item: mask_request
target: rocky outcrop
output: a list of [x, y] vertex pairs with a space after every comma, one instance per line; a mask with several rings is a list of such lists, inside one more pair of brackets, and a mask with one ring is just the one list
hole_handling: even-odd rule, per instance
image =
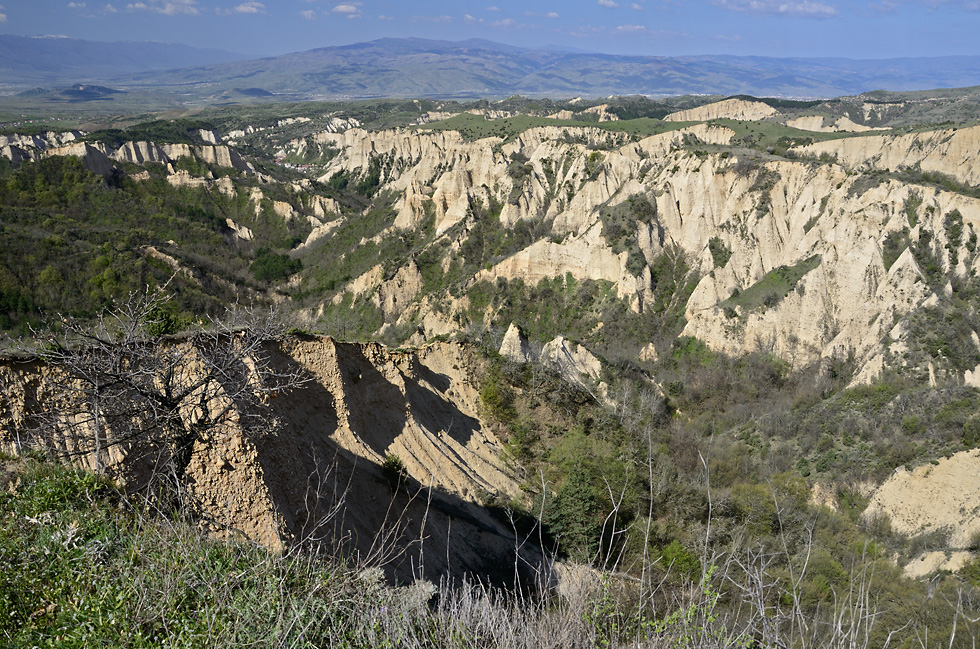
[[159, 147], [170, 161], [175, 161], [182, 157], [194, 158], [202, 162], [222, 167], [234, 168], [240, 171], [250, 172], [255, 170], [241, 158], [237, 151], [224, 145], [210, 146], [206, 145], [194, 146], [183, 144], [164, 144]]
[[[929, 299], [932, 292], [909, 251], [886, 263], [884, 252], [887, 238], [905, 229], [913, 242], [927, 230], [946, 269], [962, 277], [980, 268], [976, 253], [966, 249], [966, 240], [980, 229], [980, 200], [935, 186], [901, 183], [883, 176], [868, 178], [853, 174], [853, 168], [894, 168], [898, 160], [921, 160], [922, 169], [934, 168], [969, 181], [980, 174], [975, 155], [980, 127], [901, 136], [857, 135], [800, 148], [798, 159], [763, 159], [760, 155], [705, 152], [707, 146], [724, 147], [732, 141], [734, 131], [709, 124], [700, 124], [636, 140], [592, 126], [531, 128], [506, 143], [498, 137], [468, 142], [453, 131], [397, 130], [371, 133], [358, 129], [316, 137], [340, 153], [326, 163], [324, 180], [336, 173], [363, 174], [372, 163], [382, 171], [382, 187], [397, 193], [395, 231], [412, 229], [434, 214], [436, 236], [447, 236], [454, 251], [465, 237], [480, 206], [500, 205], [499, 223], [509, 229], [526, 222], [545, 223], [551, 234], [477, 272], [471, 281], [522, 280], [526, 283], [562, 276], [613, 283], [618, 296], [640, 313], [652, 302], [654, 283], [650, 268], [667, 249], [684, 255], [699, 280], [687, 304], [684, 334], [698, 337], [714, 349], [734, 354], [757, 350], [776, 353], [797, 367], [851, 353], [859, 360], [858, 380], [869, 381], [889, 362], [895, 362], [908, 330], [894, 325]], [[605, 239], [602, 213], [624, 208], [631, 199], [650, 204], [650, 213], [635, 222], [633, 254]], [[791, 285], [755, 304], [738, 296], [765, 290], [767, 275], [780, 269], [799, 269]], [[962, 215], [964, 231], [952, 267], [944, 217], [956, 209]], [[719, 116], [722, 108], [774, 114], [766, 104], [733, 100], [702, 107], [701, 117]], [[427, 320], [424, 305], [404, 312], [401, 322]], [[921, 205], [913, 228], [906, 212], [911, 201]], [[812, 161], [825, 151], [837, 156], [839, 164]], [[437, 319], [441, 331], [450, 316]], [[717, 258], [711, 247], [727, 253]]]
[[254, 238], [253, 232], [248, 228], [238, 224], [230, 218], [226, 218], [226, 225], [238, 238], [244, 241], [252, 241]]
[[877, 130], [887, 130], [887, 129], [871, 127], [853, 122], [852, 120], [845, 116], [841, 116], [835, 121], [820, 115], [809, 115], [795, 118], [787, 121], [786, 124], [791, 127], [814, 132], [846, 132], [859, 133]]
[[85, 134], [80, 131], [68, 131], [58, 132], [50, 131], [43, 134], [35, 135], [12, 134], [0, 135], [0, 148], [14, 146], [24, 150], [32, 150], [43, 151], [50, 148], [62, 147], [75, 141]]
[[834, 157], [845, 167], [855, 170], [880, 169], [895, 171], [905, 168], [947, 174], [966, 184], [980, 185], [980, 159], [974, 154], [980, 147], [980, 126], [964, 127], [893, 136], [882, 135], [845, 138], [812, 144], [798, 149], [799, 154], [818, 156], [824, 154]]
[[537, 356], [532, 350], [526, 337], [515, 324], [511, 323], [508, 328], [503, 339], [498, 353], [504, 358], [514, 363], [525, 364], [536, 360]]
[[110, 175], [114, 168], [110, 159], [106, 154], [103, 147], [87, 143], [76, 143], [69, 145], [48, 149], [44, 153], [44, 157], [63, 156], [72, 156], [81, 159], [85, 168], [94, 173], [101, 175]]
[[400, 268], [391, 279], [380, 284], [376, 295], [377, 303], [387, 321], [394, 321], [407, 309], [414, 304], [416, 298], [422, 288], [423, 282], [421, 274], [413, 261]]
[[[268, 422], [278, 422], [275, 435], [260, 435], [238, 428], [235, 419], [195, 441], [186, 484], [205, 524], [222, 536], [233, 530], [275, 549], [300, 540], [333, 543], [339, 550], [356, 553], [385, 552], [389, 569], [404, 578], [419, 570], [430, 580], [441, 575], [496, 574], [500, 565], [514, 566], [514, 534], [481, 505], [487, 498], [521, 498], [521, 492], [504, 463], [501, 443], [480, 420], [475, 376], [480, 372], [480, 359], [458, 344], [445, 343], [397, 353], [377, 344], [340, 344], [328, 338], [306, 337], [268, 346], [275, 367], [298, 372], [307, 380], [301, 386], [278, 394], [268, 404]], [[0, 404], [0, 446], [8, 451], [32, 441], [32, 422], [43, 401], [58, 398], [57, 372], [36, 361], [0, 363], [0, 385], [6, 398]], [[134, 441], [114, 446], [109, 471], [126, 474], [132, 485], [148, 479], [153, 469], [152, 457], [142, 458], [146, 448]], [[381, 468], [391, 457], [397, 457], [403, 475], [399, 487], [396, 473]], [[522, 561], [540, 564], [540, 552], [529, 546], [522, 550]], [[45, 443], [66, 443], [49, 437]]]
[[246, 172], [255, 171], [236, 151], [226, 146], [217, 144], [217, 137], [213, 132], [202, 130], [198, 133], [209, 145], [193, 146], [182, 144], [169, 144], [159, 145], [149, 142], [126, 142], [114, 151], [100, 143], [75, 142], [82, 133], [73, 131], [58, 133], [48, 133], [44, 136], [30, 136], [14, 135], [0, 136], [0, 153], [14, 162], [37, 159], [42, 156], [59, 156], [68, 155], [80, 158], [89, 170], [100, 175], [109, 175], [114, 169], [113, 162], [119, 162], [140, 165], [147, 163], [171, 164], [182, 157], [190, 157], [212, 165], [234, 168]]
[[172, 161], [163, 149], [150, 142], [126, 142], [111, 155], [112, 159], [121, 162], [140, 165], [149, 162], [167, 164]]
[[777, 110], [765, 103], [732, 98], [693, 108], [672, 113], [664, 117], [664, 121], [675, 121], [696, 122], [720, 119], [730, 119], [748, 121], [760, 120], [780, 114]]
[[608, 385], [600, 380], [602, 365], [600, 360], [585, 347], [562, 336], [559, 336], [543, 346], [540, 356], [540, 363], [551, 369], [571, 383], [578, 386], [599, 400], [608, 401]]
[[889, 517], [893, 531], [910, 536], [936, 531], [949, 532], [948, 548], [963, 549], [970, 547], [972, 535], [980, 529], [980, 449], [962, 452], [910, 470], [904, 467], [897, 469], [874, 493], [863, 515], [867, 520], [883, 514]]
[[27, 161], [34, 161], [36, 155], [33, 149], [24, 149], [16, 145], [5, 145], [0, 150], [0, 155], [15, 164]]

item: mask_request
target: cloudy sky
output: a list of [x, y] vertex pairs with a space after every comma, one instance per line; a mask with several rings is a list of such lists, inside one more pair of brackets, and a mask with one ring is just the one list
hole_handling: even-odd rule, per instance
[[486, 3], [439, 0], [286, 0], [274, 1], [178, 0], [106, 1], [0, 0], [0, 33], [23, 35], [60, 35], [100, 41], [162, 41], [222, 49], [255, 56], [270, 55], [390, 37], [416, 37], [455, 40], [481, 38], [527, 47], [551, 45], [605, 53], [648, 55], [726, 54], [789, 57], [835, 56], [867, 58], [980, 54], [980, 0], [490, 0]]

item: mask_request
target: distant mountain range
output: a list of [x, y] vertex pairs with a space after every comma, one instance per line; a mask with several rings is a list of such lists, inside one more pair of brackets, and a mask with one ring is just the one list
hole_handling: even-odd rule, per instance
[[30, 37], [0, 34], [0, 86], [19, 86], [69, 85], [81, 82], [89, 83], [138, 72], [223, 63], [248, 58], [244, 55], [211, 49], [201, 49], [177, 44], [153, 42], [97, 42], [61, 37]]
[[722, 56], [659, 57], [610, 55], [548, 48], [528, 49], [481, 40], [454, 42], [417, 39], [386, 39], [251, 60], [230, 53], [154, 43], [92, 43], [67, 39], [35, 39], [5, 36], [0, 37], [0, 75], [10, 84], [21, 82], [33, 87], [58, 81], [68, 84], [97, 81], [116, 88], [166, 90], [212, 102], [230, 98], [295, 100], [384, 97], [496, 97], [514, 94], [558, 96], [632, 94], [663, 95], [700, 94], [800, 97], [830, 97], [855, 94], [878, 89], [900, 91], [980, 85], [980, 56], [862, 60], [835, 58], [792, 59]]

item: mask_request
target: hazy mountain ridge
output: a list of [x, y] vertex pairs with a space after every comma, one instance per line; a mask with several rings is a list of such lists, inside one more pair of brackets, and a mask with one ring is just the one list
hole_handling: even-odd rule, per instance
[[522, 48], [478, 39], [458, 42], [391, 38], [249, 60], [229, 53], [153, 43], [93, 43], [68, 39], [36, 39], [4, 35], [0, 40], [0, 70], [5, 71], [7, 83], [30, 85], [101, 81], [113, 86], [165, 89], [199, 100], [212, 100], [245, 87], [261, 89], [282, 99], [296, 100], [353, 97], [467, 97], [504, 96], [516, 93], [551, 96], [647, 94], [652, 95], [713, 94], [745, 94], [793, 97], [830, 97], [881, 89], [899, 91], [980, 84], [980, 57], [954, 57], [859, 60], [836, 58], [789, 58], [718, 56], [661, 57], [613, 55], [563, 50]]
[[179, 44], [156, 42], [119, 42], [109, 43], [59, 37], [29, 37], [6, 34], [0, 36], [0, 72], [3, 78], [3, 85], [28, 84], [32, 86], [70, 84], [84, 81], [101, 80], [147, 70], [160, 70], [234, 61], [245, 57], [241, 55], [214, 49], [201, 49]]

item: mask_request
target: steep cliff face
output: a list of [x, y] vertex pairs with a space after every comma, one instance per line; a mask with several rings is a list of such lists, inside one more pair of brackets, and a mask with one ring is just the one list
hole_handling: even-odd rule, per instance
[[858, 133], [876, 130], [888, 130], [886, 129], [872, 127], [856, 123], [847, 117], [840, 117], [835, 120], [819, 115], [807, 115], [787, 120], [786, 124], [791, 127], [803, 130], [818, 132], [849, 132]]
[[665, 121], [705, 121], [717, 119], [730, 119], [750, 121], [759, 120], [778, 115], [779, 111], [765, 103], [733, 98], [669, 114], [665, 117]]
[[209, 144], [194, 146], [183, 144], [166, 144], [158, 145], [151, 142], [126, 142], [114, 150], [101, 143], [75, 142], [83, 134], [79, 132], [49, 133], [44, 137], [12, 135], [0, 137], [0, 149], [5, 157], [14, 162], [46, 156], [74, 156], [80, 158], [89, 170], [104, 176], [112, 172], [114, 161], [140, 165], [150, 162], [170, 164], [183, 157], [192, 158], [208, 164], [236, 169], [245, 172], [254, 172], [252, 166], [243, 160], [236, 150], [218, 144], [214, 132], [201, 130], [200, 134], [203, 140]]
[[[694, 290], [685, 298], [683, 335], [698, 337], [714, 349], [733, 354], [754, 350], [776, 353], [797, 367], [832, 358], [854, 358], [860, 382], [870, 380], [885, 366], [904, 363], [910, 332], [903, 319], [949, 292], [924, 274], [925, 254], [942, 273], [965, 283], [977, 269], [976, 241], [980, 204], [969, 187], [980, 181], [976, 157], [980, 127], [885, 135], [860, 134], [798, 147], [781, 157], [756, 148], [734, 130], [704, 122], [647, 136], [591, 126], [543, 126], [500, 137], [471, 140], [458, 131], [410, 128], [370, 132], [339, 116], [325, 130], [284, 144], [280, 155], [307, 155], [317, 146], [324, 156], [317, 165], [321, 183], [370, 179], [373, 190], [392, 197], [394, 219], [360, 238], [362, 244], [380, 245], [432, 228], [428, 245], [441, 246], [441, 270], [448, 273], [478, 227], [475, 214], [489, 214], [494, 229], [535, 234], [502, 254], [489, 257], [451, 281], [462, 286], [520, 280], [530, 287], [545, 279], [560, 278], [606, 283], [636, 315], [657, 308], [657, 261], [666, 253], [682, 255]], [[382, 273], [363, 265], [342, 277], [336, 291], [305, 311], [311, 318], [347, 293], [370, 301], [381, 313], [383, 332], [394, 326], [417, 331], [416, 340], [457, 331], [468, 305], [466, 295], [433, 290], [415, 260], [417, 249], [395, 269], [389, 259]], [[325, 247], [338, 230], [369, 216], [370, 207], [323, 193], [308, 180], [284, 187], [290, 198], [255, 184], [241, 189], [232, 181], [176, 172], [167, 178], [172, 184], [214, 188], [230, 197], [245, 191], [257, 218], [304, 224], [305, 240], [290, 254], [301, 258]], [[187, 156], [215, 165], [250, 169], [234, 150], [222, 145], [161, 145], [130, 141], [114, 151], [82, 142], [51, 148], [70, 136], [37, 139], [45, 155], [77, 155], [102, 174], [115, 162], [168, 164]], [[764, 103], [732, 98], [673, 115], [674, 120], [772, 119], [778, 111]], [[812, 129], [857, 129], [851, 123], [804, 115], [789, 123]], [[226, 223], [241, 241], [256, 240], [249, 224]], [[6, 142], [12, 156], [27, 145], [23, 138]], [[863, 117], [872, 121], [881, 117], [870, 103]], [[927, 173], [945, 174], [954, 181], [939, 183]]]
[[953, 128], [894, 136], [884, 136], [880, 135], [849, 138], [818, 143], [801, 148], [799, 153], [817, 156], [824, 154], [835, 156], [842, 165], [854, 170], [881, 169], [893, 171], [918, 168], [923, 171], [945, 173], [968, 185], [980, 185], [980, 162], [975, 154], [980, 146], [980, 125], [962, 128]]
[[[910, 249], [886, 250], [903, 235], [913, 246], [925, 231], [943, 269], [964, 279], [977, 269], [978, 261], [968, 242], [980, 226], [980, 200], [926, 184], [917, 185], [882, 176], [865, 177], [852, 170], [872, 168], [893, 169], [913, 165], [950, 174], [967, 183], [976, 182], [976, 128], [891, 136], [849, 137], [799, 148], [800, 155], [832, 154], [840, 162], [820, 163], [807, 159], [779, 159], [733, 147], [734, 131], [703, 124], [630, 141], [597, 128], [533, 128], [506, 142], [499, 137], [467, 142], [457, 132], [391, 131], [372, 133], [357, 130], [324, 135], [340, 153], [327, 164], [324, 181], [338, 172], [359, 174], [372, 165], [381, 169], [383, 186], [399, 195], [395, 231], [417, 228], [429, 209], [434, 212], [436, 233], [464, 241], [475, 203], [499, 202], [499, 222], [507, 229], [523, 222], [544, 224], [552, 234], [476, 273], [472, 282], [520, 279], [529, 284], [567, 274], [578, 280], [601, 280], [615, 285], [617, 294], [639, 313], [649, 306], [655, 285], [649, 269], [664, 250], [683, 251], [700, 278], [686, 306], [687, 325], [683, 332], [729, 354], [758, 350], [776, 353], [798, 367], [827, 358], [855, 357], [860, 381], [870, 380], [888, 363], [903, 363], [895, 354], [908, 330], [897, 324], [934, 295]], [[651, 203], [653, 217], [630, 224], [644, 259], [639, 265], [607, 238], [602, 214], [639, 197]], [[962, 232], [952, 244], [946, 232], [950, 212], [962, 216]]]
[[[384, 551], [399, 575], [494, 574], [513, 569], [513, 534], [481, 504], [490, 499], [521, 499], [521, 492], [504, 462], [501, 444], [480, 419], [476, 383], [482, 362], [463, 346], [451, 343], [430, 345], [412, 352], [396, 352], [376, 344], [340, 344], [328, 338], [291, 339], [270, 350], [274, 364], [282, 369], [299, 370], [306, 381], [301, 387], [280, 394], [268, 404], [269, 434], [246, 433], [232, 420], [196, 440], [185, 483], [203, 525], [219, 535], [238, 533], [275, 549], [300, 540], [328, 540], [362, 556]], [[8, 361], [0, 365], [2, 447], [7, 448], [31, 444], [38, 420], [49, 405], [65, 397], [58, 372], [36, 361]], [[135, 489], [153, 478], [155, 467], [151, 444], [137, 440], [113, 446], [107, 456], [109, 472], [126, 480]], [[402, 473], [401, 486], [391, 484], [392, 473], [381, 468], [388, 457], [398, 457]], [[81, 448], [75, 441], [54, 435], [45, 439], [65, 451]], [[94, 457], [87, 453], [75, 459], [94, 467]], [[525, 558], [536, 562], [534, 549], [528, 547]]]

